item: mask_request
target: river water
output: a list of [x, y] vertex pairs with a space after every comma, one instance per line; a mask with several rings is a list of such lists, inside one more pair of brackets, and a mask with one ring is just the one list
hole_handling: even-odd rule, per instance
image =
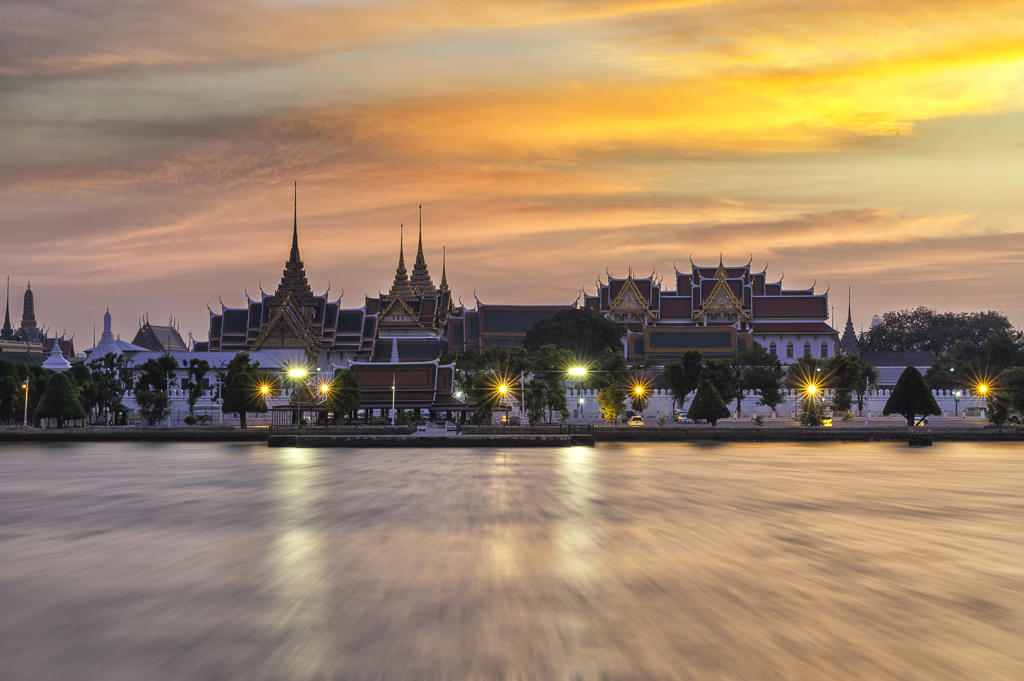
[[758, 444], [603, 444], [595, 448], [406, 450], [274, 449], [256, 445], [194, 444], [7, 445], [0, 447], [0, 679], [8, 680], [141, 680], [516, 679], [905, 680], [1024, 679], [1024, 447], [1018, 444], [940, 444], [921, 450], [895, 444]]

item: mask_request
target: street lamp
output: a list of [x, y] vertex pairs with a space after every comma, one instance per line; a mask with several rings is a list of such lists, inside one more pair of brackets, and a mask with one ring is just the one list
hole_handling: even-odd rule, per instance
[[954, 391], [955, 409], [955, 415], [958, 415], [958, 404], [963, 393], [959, 390]]
[[23, 426], [27, 428], [28, 424], [27, 417], [28, 401], [29, 383], [27, 379], [26, 379], [22, 386], [25, 391], [24, 416]]
[[391, 393], [392, 397], [391, 404], [391, 424], [393, 427], [396, 423], [395, 405], [396, 395], [396, 374], [393, 373], [393, 381], [391, 387]]
[[588, 371], [586, 367], [582, 366], [573, 366], [568, 369], [569, 375], [575, 377], [582, 377], [587, 375]]

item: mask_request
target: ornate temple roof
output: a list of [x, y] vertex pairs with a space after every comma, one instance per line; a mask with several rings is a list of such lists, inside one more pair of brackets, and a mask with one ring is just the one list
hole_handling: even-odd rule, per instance
[[390, 296], [410, 296], [412, 292], [407, 270], [404, 261], [404, 224], [400, 226], [400, 250], [399, 259], [394, 280], [389, 293]]
[[429, 274], [423, 251], [422, 234], [422, 206], [420, 206], [419, 233], [417, 254], [410, 282], [411, 287], [415, 293], [432, 293], [434, 290], [434, 286]]
[[285, 265], [281, 280], [277, 289], [275, 295], [283, 298], [289, 295], [296, 298], [303, 297], [312, 297], [313, 293], [309, 284], [299, 252], [297, 233], [297, 182], [295, 188], [292, 243], [289, 258]]

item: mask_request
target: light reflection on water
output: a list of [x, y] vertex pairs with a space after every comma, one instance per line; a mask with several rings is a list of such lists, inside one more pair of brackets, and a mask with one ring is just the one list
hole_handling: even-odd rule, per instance
[[927, 450], [869, 443], [844, 445], [720, 444], [715, 446], [626, 444], [583, 448], [484, 450], [327, 450], [208, 444], [0, 446], [0, 679], [53, 679], [462, 679], [497, 678], [944, 680], [1024, 679], [1024, 447], [994, 443], [937, 445]]

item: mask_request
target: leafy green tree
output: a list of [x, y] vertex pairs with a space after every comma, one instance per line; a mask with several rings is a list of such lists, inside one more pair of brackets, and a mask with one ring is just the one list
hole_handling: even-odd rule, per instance
[[141, 373], [135, 384], [135, 396], [141, 413], [151, 427], [169, 416], [170, 412], [168, 390], [173, 377], [173, 372], [178, 366], [177, 361], [171, 356], [166, 354], [157, 358], [147, 360], [140, 368]]
[[545, 385], [540, 380], [530, 380], [525, 387], [525, 411], [531, 425], [535, 425], [540, 423], [544, 420], [546, 408], [546, 404]]
[[259, 373], [259, 363], [252, 361], [249, 354], [245, 352], [239, 352], [230, 361], [223, 372], [222, 412], [226, 414], [237, 413], [242, 430], [247, 427], [246, 418], [247, 413], [265, 413], [267, 409], [263, 394], [258, 387], [267, 380]]
[[1001, 391], [1006, 395], [1009, 400], [1012, 409], [1024, 414], [1024, 366], [1020, 367], [1014, 367], [1004, 372], [1000, 378]]
[[621, 417], [625, 410], [625, 392], [619, 384], [609, 384], [598, 391], [597, 398], [602, 416], [607, 423], [614, 423]]
[[671, 361], [665, 365], [664, 374], [673, 397], [674, 407], [682, 407], [685, 403], [687, 396], [697, 388], [702, 370], [703, 358], [699, 351], [692, 350], [684, 353], [680, 359]]
[[195, 418], [195, 408], [206, 389], [205, 380], [206, 375], [212, 370], [207, 360], [192, 358], [186, 363], [187, 374], [182, 386], [187, 392], [187, 400], [190, 419], [194, 422]]
[[849, 355], [837, 355], [826, 363], [829, 387], [834, 391], [832, 403], [835, 410], [844, 412], [851, 410], [854, 392], [860, 382], [864, 369], [864, 363], [856, 357]]
[[530, 354], [531, 364], [529, 372], [532, 376], [530, 385], [539, 388], [544, 409], [547, 413], [547, 422], [553, 421], [553, 416], [556, 412], [564, 422], [569, 416], [568, 406], [565, 395], [566, 387], [565, 380], [567, 371], [573, 359], [572, 353], [565, 349], [552, 344], [542, 346]]
[[731, 362], [727, 359], [707, 360], [701, 374], [701, 380], [707, 380], [715, 389], [720, 399], [727, 404], [737, 397], [735, 389]]
[[57, 420], [57, 427], [62, 428], [66, 420], [73, 420], [84, 419], [86, 415], [78, 396], [77, 387], [70, 376], [65, 373], [54, 373], [47, 383], [36, 412], [37, 416], [41, 418], [53, 418]]
[[768, 407], [774, 411], [783, 400], [782, 388], [785, 375], [785, 371], [780, 361], [776, 357], [771, 364], [757, 365], [750, 368], [747, 378], [750, 388], [759, 394], [758, 403]]
[[821, 427], [830, 407], [830, 406], [819, 394], [803, 396], [799, 417], [799, 423], [804, 426]]
[[730, 389], [736, 401], [736, 411], [741, 412], [742, 401], [746, 394], [763, 388], [768, 394], [769, 401], [773, 400], [778, 393], [780, 402], [779, 386], [782, 378], [781, 364], [775, 355], [766, 351], [758, 344], [752, 348], [737, 350], [727, 360], [730, 371]]
[[586, 308], [576, 308], [562, 311], [545, 320], [539, 321], [527, 332], [523, 345], [528, 354], [533, 354], [546, 345], [552, 345], [569, 351], [578, 359], [584, 361], [598, 357], [609, 347], [621, 354], [621, 338], [625, 333], [625, 328], [619, 323], [609, 320], [599, 313]]
[[88, 367], [81, 363], [75, 363], [68, 372], [73, 380], [78, 389], [79, 398], [88, 418], [92, 414], [96, 407], [97, 401], [97, 391]]
[[88, 364], [96, 397], [96, 405], [104, 423], [108, 423], [113, 415], [115, 421], [119, 421], [118, 415], [124, 414], [126, 410], [123, 404], [124, 395], [131, 386], [131, 369], [129, 356], [123, 354], [109, 353], [102, 357], [95, 359]]
[[1001, 393], [990, 392], [986, 397], [986, 418], [993, 424], [1001, 427], [1008, 419], [1011, 406], [1011, 402], [1009, 397]]
[[857, 398], [858, 412], [863, 415], [865, 397], [868, 392], [877, 388], [880, 377], [879, 373], [875, 367], [868, 363], [858, 359], [861, 365], [861, 374], [854, 387], [854, 392]]
[[920, 372], [915, 367], [907, 367], [900, 376], [894, 389], [886, 403], [883, 410], [883, 415], [900, 414], [905, 418], [908, 426], [913, 426], [914, 415], [940, 415], [941, 412], [931, 391]]
[[[1021, 332], [1015, 329], [1006, 316], [994, 311], [967, 313], [939, 312], [922, 306], [912, 310], [903, 310], [888, 312], [883, 315], [880, 323], [861, 335], [858, 343], [861, 350], [926, 351], [937, 353], [950, 351], [959, 343], [971, 343], [979, 348], [986, 345], [991, 338], [1001, 337], [1008, 340], [1010, 345], [1020, 348], [1022, 341]], [[990, 346], [989, 352], [998, 355], [1002, 341], [993, 341], [994, 345]]]
[[336, 373], [329, 392], [326, 407], [337, 414], [344, 414], [347, 421], [351, 422], [353, 414], [360, 408], [361, 400], [361, 395], [357, 379], [354, 372], [349, 369], [342, 369]]
[[730, 415], [729, 409], [712, 380], [704, 379], [699, 383], [696, 394], [688, 410], [687, 416], [695, 421], [706, 420], [714, 427], [719, 419], [726, 418]]

